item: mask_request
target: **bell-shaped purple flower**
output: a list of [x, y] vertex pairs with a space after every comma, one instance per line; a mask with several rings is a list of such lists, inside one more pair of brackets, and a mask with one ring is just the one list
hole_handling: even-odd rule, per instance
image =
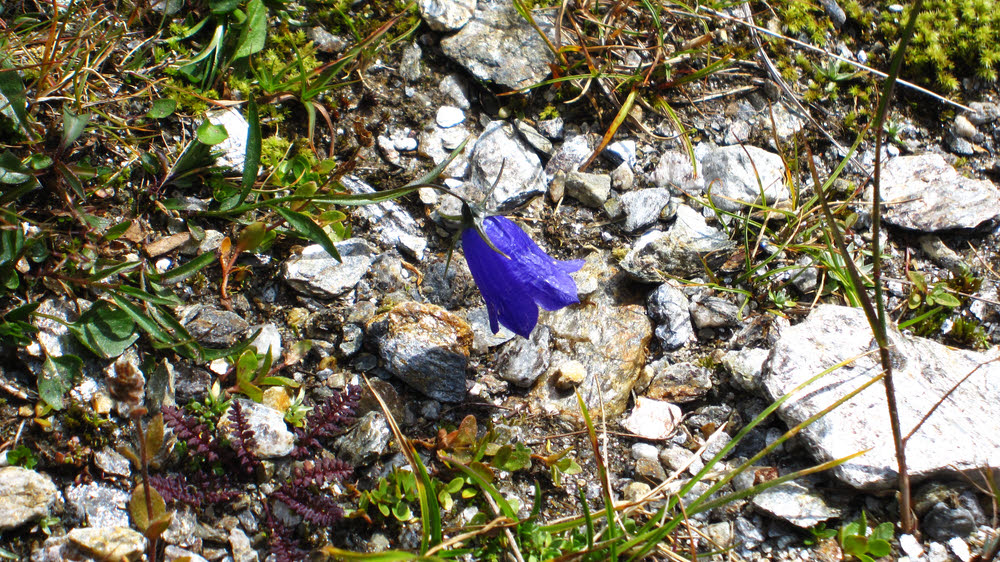
[[498, 322], [522, 337], [528, 338], [537, 322], [539, 306], [551, 311], [579, 302], [576, 285], [570, 274], [583, 266], [584, 260], [566, 261], [556, 260], [539, 248], [530, 237], [513, 222], [501, 216], [490, 216], [482, 220], [483, 233], [488, 237], [498, 252], [488, 245], [474, 227], [468, 227], [462, 233], [464, 252], [470, 270], [487, 306], [491, 329], [495, 334], [499, 329]]

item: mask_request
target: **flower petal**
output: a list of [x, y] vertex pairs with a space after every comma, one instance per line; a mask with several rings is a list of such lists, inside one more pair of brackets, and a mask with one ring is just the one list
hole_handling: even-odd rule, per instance
[[567, 261], [556, 260], [541, 250], [530, 237], [513, 222], [503, 217], [495, 216], [484, 219], [484, 230], [497, 248], [507, 254], [514, 263], [509, 268], [510, 272], [527, 291], [528, 296], [539, 305], [548, 310], [556, 310], [579, 302], [576, 285], [569, 273], [579, 270], [583, 264], [583, 260]]
[[471, 272], [486, 304], [490, 320], [491, 330], [495, 333], [499, 330], [498, 321], [513, 332], [528, 339], [537, 322], [538, 315], [537, 304], [526, 294], [526, 290], [512, 270], [518, 265], [515, 261], [507, 258], [491, 249], [482, 239], [474, 229], [466, 229], [462, 235], [464, 253]]

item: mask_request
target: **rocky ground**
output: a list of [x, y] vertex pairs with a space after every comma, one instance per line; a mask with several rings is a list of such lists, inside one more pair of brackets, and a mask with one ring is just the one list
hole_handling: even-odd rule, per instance
[[[324, 546], [367, 552], [421, 549], [420, 507], [412, 491], [378, 492], [380, 485], [401, 486], [398, 468], [408, 466], [387, 413], [444, 486], [457, 476], [444, 457], [482, 461], [521, 520], [530, 517], [538, 494], [541, 524], [581, 514], [581, 495], [595, 511], [602, 505], [602, 464], [616, 502], [643, 500], [643, 519], [695, 478], [686, 502], [735, 471], [718, 494], [739, 492], [797, 471], [867, 451], [843, 463], [691, 515], [699, 540], [677, 531], [660, 548], [740, 560], [835, 560], [851, 555], [823, 529], [842, 529], [857, 519], [898, 524], [896, 465], [882, 383], [877, 382], [786, 440], [782, 436], [881, 372], [868, 327], [814, 196], [804, 143], [811, 147], [821, 181], [832, 175], [857, 133], [842, 125], [849, 96], [810, 105], [798, 95], [805, 83], [780, 88], [746, 29], [742, 8], [706, 17], [709, 34], [692, 33], [690, 20], [676, 18], [677, 31], [721, 49], [744, 45], [743, 60], [675, 89], [660, 79], [678, 118], [636, 103], [613, 138], [601, 142], [624, 99], [611, 78], [596, 78], [576, 104], [552, 85], [501, 96], [550, 78], [554, 57], [539, 34], [504, 0], [424, 2], [416, 31], [379, 51], [344, 93], [332, 130], [316, 126], [315, 149], [337, 154], [341, 187], [355, 195], [402, 187], [458, 151], [439, 180], [454, 192], [514, 219], [555, 258], [586, 260], [574, 275], [580, 304], [542, 313], [530, 338], [490, 330], [489, 316], [455, 237], [460, 200], [429, 187], [374, 206], [336, 207], [348, 215], [335, 246], [340, 258], [286, 230], [264, 251], [238, 253], [226, 300], [217, 261], [187, 277], [168, 273], [205, 255], [225, 255], [262, 211], [233, 221], [218, 219], [210, 187], [166, 183], [150, 211], [136, 214], [125, 204], [98, 212], [112, 224], [133, 221], [114, 239], [103, 238], [103, 257], [141, 261], [178, 298], [163, 305], [205, 350], [251, 342], [249, 352], [187, 354], [187, 343], [164, 345], [138, 320], [116, 332], [128, 296], [159, 306], [150, 292], [121, 294], [116, 275], [88, 285], [44, 273], [38, 263], [18, 262], [17, 271], [34, 285], [5, 293], [3, 311], [38, 302], [24, 340], [4, 332], [0, 512], [0, 557], [37, 560], [141, 560], [153, 535], [165, 560], [296, 560]], [[891, 559], [972, 560], [996, 540], [996, 498], [984, 481], [1000, 466], [995, 344], [1000, 340], [996, 220], [1000, 213], [995, 147], [1000, 140], [1000, 102], [994, 84], [968, 79], [959, 106], [900, 86], [881, 175], [886, 311], [903, 328], [890, 330], [901, 423], [905, 432], [919, 531], [891, 533]], [[828, 193], [858, 267], [871, 274], [873, 139], [864, 140]], [[492, 520], [500, 511], [467, 480], [441, 496], [445, 539]], [[241, 105], [211, 114], [229, 132], [222, 159], [241, 174], [246, 149], [247, 107]], [[157, 536], [136, 495], [144, 462], [169, 514]], [[650, 51], [621, 49], [607, 73], [640, 73], [652, 63]], [[469, 560], [513, 555], [503, 538], [470, 539]], [[833, 36], [829, 49], [857, 62], [886, 49]], [[200, 120], [173, 116], [163, 134], [192, 135]], [[310, 26], [310, 40], [342, 52], [344, 39]], [[583, 423], [581, 401], [598, 426], [600, 464]], [[536, 25], [555, 40], [554, 10], [536, 12]], [[790, 393], [773, 415], [740, 435], [768, 406]], [[697, 54], [675, 64], [688, 72], [706, 66]], [[76, 372], [53, 397], [51, 381]], [[138, 445], [130, 417], [145, 425]], [[566, 554], [537, 548], [536, 560]], [[4, 214], [23, 230], [31, 221]], [[16, 210], [28, 217], [40, 202]]]

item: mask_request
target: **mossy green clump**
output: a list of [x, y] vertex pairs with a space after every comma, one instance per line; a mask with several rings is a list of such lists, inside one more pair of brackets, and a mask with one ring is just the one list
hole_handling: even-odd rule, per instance
[[[903, 71], [913, 78], [927, 82], [933, 81], [945, 91], [958, 90], [960, 77], [975, 76], [988, 81], [995, 81], [997, 77], [996, 65], [1000, 60], [1000, 14], [994, 0], [925, 0], [922, 11], [917, 18], [917, 24], [911, 47], [907, 51], [906, 61], [909, 68]], [[895, 17], [884, 17], [881, 27], [887, 38], [896, 39], [908, 19], [911, 6], [907, 6]], [[886, 7], [892, 2], [884, 1]]]

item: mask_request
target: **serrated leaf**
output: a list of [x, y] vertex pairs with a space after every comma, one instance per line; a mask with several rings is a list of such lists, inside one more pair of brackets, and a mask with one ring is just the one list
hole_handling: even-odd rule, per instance
[[342, 260], [333, 242], [324, 230], [320, 227], [307, 215], [280, 206], [274, 208], [298, 234], [322, 246], [327, 253], [338, 261]]
[[197, 129], [197, 135], [198, 141], [207, 146], [213, 146], [222, 142], [228, 138], [228, 134], [224, 126], [214, 124], [206, 119]]
[[160, 119], [170, 116], [175, 111], [177, 104], [175, 100], [167, 98], [153, 100], [151, 109], [147, 112], [146, 116], [153, 119]]
[[64, 355], [59, 357], [47, 357], [42, 366], [42, 370], [37, 380], [39, 398], [55, 410], [61, 410], [63, 406], [63, 396], [72, 386], [75, 381], [82, 373], [83, 360], [73, 355]]
[[68, 326], [70, 332], [85, 346], [101, 358], [110, 359], [120, 356], [139, 336], [135, 332], [136, 324], [127, 312], [104, 301], [99, 301], [94, 304], [75, 322]]

